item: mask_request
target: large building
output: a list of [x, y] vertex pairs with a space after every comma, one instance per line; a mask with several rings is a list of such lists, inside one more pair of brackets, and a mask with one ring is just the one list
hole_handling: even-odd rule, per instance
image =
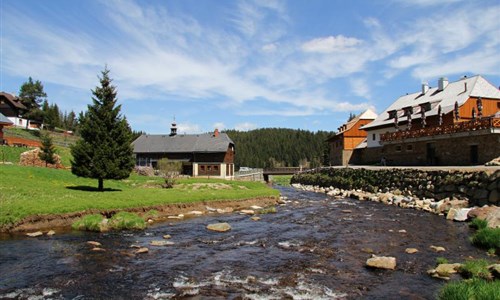
[[437, 87], [431, 88], [426, 83], [422, 84], [421, 91], [400, 97], [393, 103], [372, 122], [362, 127], [367, 133], [367, 147], [356, 151], [353, 159], [358, 163], [365, 164], [379, 162], [383, 156], [389, 165], [468, 165], [483, 164], [500, 156], [500, 92], [498, 88], [490, 83], [480, 75], [468, 78], [464, 77], [454, 82], [450, 82], [445, 78], [439, 79]]
[[29, 129], [38, 129], [42, 126], [42, 122], [26, 119], [21, 116], [27, 112], [27, 108], [23, 104], [19, 98], [11, 94], [3, 92], [0, 92], [0, 113], [6, 117], [12, 122], [14, 126], [21, 127]]
[[359, 128], [373, 121], [378, 116], [371, 110], [369, 109], [353, 118], [338, 128], [338, 132], [328, 139], [330, 159], [330, 165], [348, 165], [351, 161], [351, 157], [355, 148], [361, 144], [366, 140], [367, 132]]
[[3, 129], [4, 126], [9, 126], [13, 124], [10, 120], [1, 113], [0, 114], [0, 145], [4, 144], [4, 140]]
[[235, 146], [233, 142], [226, 133], [221, 133], [216, 129], [213, 133], [197, 134], [177, 134], [176, 124], [173, 122], [170, 135], [142, 135], [133, 142], [134, 153], [137, 166], [145, 166], [157, 168], [159, 161], [164, 158], [173, 161], [181, 161], [183, 166], [182, 174], [197, 177], [209, 177], [230, 179], [234, 178], [234, 164]]

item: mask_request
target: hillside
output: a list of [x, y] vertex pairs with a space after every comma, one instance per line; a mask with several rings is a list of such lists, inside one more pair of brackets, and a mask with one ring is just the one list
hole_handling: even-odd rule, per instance
[[236, 159], [235, 164], [237, 170], [241, 166], [259, 168], [285, 166], [295, 166], [316, 167], [322, 165], [328, 165], [328, 145], [325, 140], [333, 133], [325, 131], [314, 132], [297, 129], [273, 128], [266, 128], [249, 131], [226, 130], [226, 132], [235, 143], [236, 149]]

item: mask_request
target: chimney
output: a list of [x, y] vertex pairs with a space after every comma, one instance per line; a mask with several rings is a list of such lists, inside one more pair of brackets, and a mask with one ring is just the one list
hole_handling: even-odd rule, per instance
[[214, 130], [213, 137], [216, 137], [216, 139], [219, 135], [219, 131], [217, 128]]
[[425, 93], [429, 90], [429, 86], [427, 82], [423, 82], [422, 85], [422, 94], [427, 94]]
[[464, 92], [467, 92], [467, 82], [464, 82]]
[[438, 81], [438, 90], [441, 91], [442, 91], [447, 87], [448, 83], [448, 79], [445, 77], [441, 77]]
[[172, 124], [171, 131], [170, 135], [171, 137], [177, 135], [177, 129], [175, 121]]

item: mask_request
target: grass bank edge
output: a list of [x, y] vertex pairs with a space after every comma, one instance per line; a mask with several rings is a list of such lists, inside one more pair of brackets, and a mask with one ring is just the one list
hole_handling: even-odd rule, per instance
[[[163, 178], [155, 177], [146, 177], [133, 174], [130, 178], [123, 180], [105, 180], [105, 186], [109, 190], [105, 192], [92, 191], [97, 180], [76, 177], [67, 170], [58, 170], [35, 167], [24, 167], [12, 165], [0, 165], [0, 177], [9, 179], [0, 182], [0, 227], [15, 224], [27, 217], [34, 215], [49, 215], [91, 211], [94, 213], [100, 210], [124, 210], [136, 208], [147, 208], [173, 204], [196, 203], [214, 201], [230, 201], [266, 198], [278, 198], [280, 192], [258, 182], [232, 181], [217, 179], [207, 179], [195, 178], [179, 180], [180, 186], [184, 186], [184, 188], [165, 189], [159, 188]], [[231, 187], [231, 189], [219, 189], [203, 188], [198, 190], [185, 188], [196, 184], [201, 185], [217, 184]]]

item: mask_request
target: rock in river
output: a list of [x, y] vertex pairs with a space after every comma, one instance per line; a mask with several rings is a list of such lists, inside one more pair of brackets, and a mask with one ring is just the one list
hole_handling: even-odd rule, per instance
[[207, 225], [207, 229], [212, 231], [221, 232], [225, 232], [231, 230], [231, 226], [227, 223], [213, 223], [215, 224], [211, 224]]
[[409, 254], [413, 254], [418, 252], [418, 249], [414, 248], [407, 248], [406, 247], [405, 252]]
[[431, 249], [435, 251], [436, 252], [443, 252], [447, 250], [445, 248], [441, 246], [437, 246], [431, 245], [430, 248]]
[[154, 240], [150, 242], [150, 245], [155, 246], [169, 246], [174, 245], [174, 242], [162, 240]]
[[138, 249], [134, 252], [137, 254], [148, 253], [149, 251], [149, 249], [145, 247], [142, 247]]
[[375, 268], [386, 269], [394, 270], [396, 267], [396, 258], [394, 257], [372, 256], [374, 257], [370, 258], [366, 261], [366, 265], [369, 267]]
[[100, 242], [94, 241], [87, 241], [87, 244], [95, 247], [100, 247], [102, 244]]
[[43, 234], [43, 232], [39, 231], [35, 232], [25, 234], [30, 237], [35, 237], [42, 236]]

